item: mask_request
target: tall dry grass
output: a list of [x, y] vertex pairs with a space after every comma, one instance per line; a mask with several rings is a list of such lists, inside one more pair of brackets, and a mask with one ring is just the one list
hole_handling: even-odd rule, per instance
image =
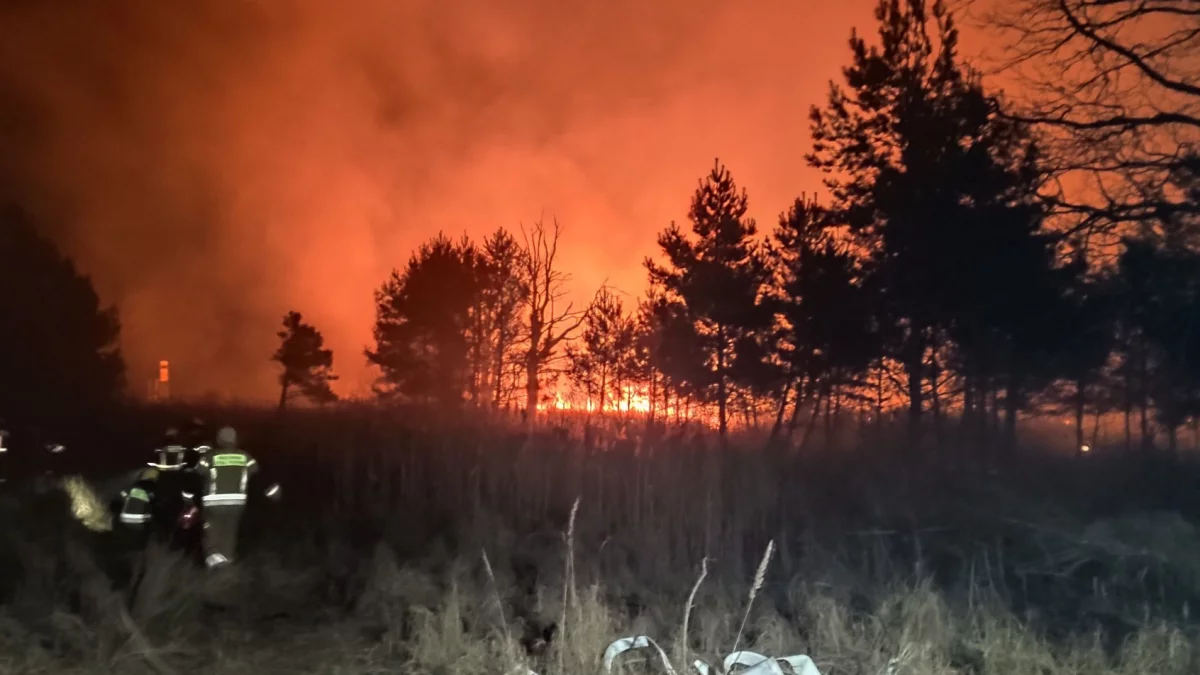
[[[955, 458], [908, 456], [879, 444], [834, 452], [817, 447], [801, 455], [745, 444], [726, 450], [686, 442], [648, 442], [595, 451], [548, 433], [530, 437], [493, 420], [398, 418], [378, 411], [349, 411], [277, 417], [236, 410], [224, 413], [284, 492], [284, 503], [252, 502], [244, 538], [246, 560], [236, 579], [211, 579], [166, 550], [150, 549], [137, 594], [131, 598], [108, 582], [123, 560], [108, 539], [71, 526], [63, 509], [32, 497], [9, 502], [0, 531], [0, 578], [20, 581], [0, 585], [0, 672], [122, 672], [507, 673], [518, 667], [542, 674], [598, 672], [605, 648], [618, 638], [646, 635], [662, 646], [679, 673], [695, 658], [717, 667], [731, 651], [748, 650], [768, 655], [810, 654], [824, 674], [1200, 673], [1193, 609], [1200, 594], [1200, 538], [1188, 520], [1197, 513], [1185, 488], [1193, 468], [1185, 463], [1068, 462], [1026, 454], [997, 472], [962, 447]], [[624, 670], [656, 667], [643, 649], [617, 659]]]

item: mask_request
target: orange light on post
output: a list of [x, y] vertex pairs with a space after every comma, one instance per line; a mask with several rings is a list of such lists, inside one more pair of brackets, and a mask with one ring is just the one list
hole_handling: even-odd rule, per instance
[[166, 359], [158, 361], [158, 377], [150, 381], [150, 399], [154, 401], [166, 401], [169, 397], [170, 382], [169, 363]]

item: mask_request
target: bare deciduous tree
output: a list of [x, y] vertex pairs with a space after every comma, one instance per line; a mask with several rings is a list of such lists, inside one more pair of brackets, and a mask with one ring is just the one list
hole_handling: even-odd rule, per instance
[[566, 283], [570, 276], [556, 268], [555, 262], [561, 229], [556, 219], [549, 232], [540, 220], [527, 230], [522, 226], [524, 254], [521, 258], [525, 288], [522, 297], [526, 314], [525, 335], [526, 412], [528, 422], [531, 426], [535, 423], [541, 386], [540, 378], [558, 354], [558, 347], [571, 338], [584, 321], [585, 312], [574, 308], [573, 304], [566, 300]]
[[988, 27], [999, 32], [1006, 44], [997, 65], [1016, 80], [1020, 93], [1014, 115], [1045, 131], [1047, 157], [1053, 157], [1060, 178], [1046, 197], [1059, 212], [1077, 215], [1077, 227], [1115, 232], [1121, 224], [1160, 222], [1200, 214], [1200, 205], [1186, 198], [1177, 182], [1180, 172], [1200, 151], [1200, 3], [1196, 0], [1003, 0], [984, 12]]

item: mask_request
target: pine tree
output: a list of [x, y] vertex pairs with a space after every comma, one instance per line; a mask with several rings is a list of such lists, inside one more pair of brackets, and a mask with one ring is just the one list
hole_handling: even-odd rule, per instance
[[603, 412], [612, 400], [609, 395], [611, 391], [619, 399], [623, 392], [623, 380], [628, 374], [628, 362], [634, 346], [634, 322], [627, 314], [619, 297], [607, 288], [601, 288], [585, 313], [580, 337], [577, 343], [567, 348], [571, 378], [591, 399], [596, 401], [596, 410]]
[[817, 406], [839, 386], [854, 384], [868, 369], [879, 353], [878, 335], [874, 328], [873, 308], [875, 297], [848, 241], [832, 226], [828, 212], [814, 201], [801, 198], [781, 216], [772, 236], [771, 257], [776, 281], [773, 298], [780, 320], [777, 326], [776, 357], [785, 372], [777, 398], [777, 409], [772, 438], [781, 432], [789, 398], [793, 408], [788, 434], [795, 430], [798, 411], [808, 392], [817, 395], [812, 406]]
[[440, 233], [413, 253], [403, 273], [395, 271], [376, 294], [375, 348], [366, 350], [367, 360], [381, 369], [381, 377], [375, 388], [379, 395], [421, 402], [460, 405], [471, 389], [471, 328], [480, 293], [477, 248], [465, 237], [456, 243]]
[[938, 372], [928, 367], [930, 355], [944, 352], [943, 340], [953, 334], [972, 355], [969, 370], [985, 368], [995, 372], [967, 372], [979, 387], [1003, 387], [1010, 429], [1028, 392], [1045, 383], [1049, 345], [1043, 343], [1036, 322], [1057, 312], [1065, 280], [1054, 268], [1054, 240], [1041, 232], [1043, 209], [1036, 196], [1043, 177], [1036, 150], [1022, 127], [1001, 115], [998, 100], [990, 96], [956, 54], [958, 35], [952, 18], [940, 0], [929, 5], [923, 0], [881, 0], [878, 9], [880, 47], [870, 47], [857, 35], [852, 36], [853, 63], [844, 70], [846, 87], [832, 86], [827, 106], [811, 110], [813, 149], [808, 161], [827, 173], [838, 218], [847, 223], [868, 255], [864, 262], [880, 292], [877, 312], [888, 355], [904, 368], [912, 444], [918, 442], [927, 382]]
[[[1153, 407], [1158, 423], [1167, 433], [1169, 449], [1176, 450], [1178, 428], [1189, 418], [1200, 416], [1200, 360], [1195, 355], [1200, 353], [1200, 330], [1194, 325], [1200, 315], [1200, 252], [1140, 238], [1129, 238], [1124, 241], [1118, 269], [1121, 294], [1127, 298], [1130, 309], [1127, 319], [1131, 333], [1137, 337], [1141, 363], [1137, 364], [1143, 389]], [[1144, 430], [1144, 443], [1150, 437]]]
[[519, 383], [510, 376], [514, 366], [520, 359], [518, 337], [520, 332], [521, 308], [528, 288], [522, 277], [524, 253], [520, 244], [510, 232], [500, 227], [485, 240], [480, 251], [480, 283], [479, 308], [476, 324], [479, 335], [476, 368], [480, 386], [494, 408], [508, 402]]
[[0, 208], [0, 312], [0, 409], [11, 425], [51, 425], [117, 400], [124, 386], [125, 365], [119, 349], [120, 323], [116, 309], [103, 306], [92, 284], [52, 242], [40, 234], [31, 215], [17, 207]]
[[313, 326], [304, 322], [301, 313], [293, 311], [283, 317], [283, 330], [277, 333], [282, 343], [271, 359], [283, 367], [279, 377], [281, 392], [278, 406], [281, 410], [285, 408], [293, 389], [314, 403], [323, 404], [336, 401], [337, 397], [329, 384], [338, 378], [332, 373], [333, 351], [325, 348], [322, 334]]
[[757, 385], [755, 378], [760, 372], [752, 360], [762, 355], [759, 342], [767, 340], [771, 319], [771, 311], [761, 300], [770, 274], [761, 247], [756, 240], [757, 226], [747, 214], [748, 198], [743, 190], [739, 190], [727, 168], [717, 161], [707, 177], [700, 182], [690, 207], [691, 238], [674, 222], [657, 238], [667, 263], [662, 266], [650, 259], [645, 262], [652, 282], [664, 288], [669, 303], [676, 303], [699, 340], [701, 362], [693, 367], [706, 377], [693, 383], [706, 399], [717, 404], [720, 434], [727, 435], [730, 400], [735, 388]]

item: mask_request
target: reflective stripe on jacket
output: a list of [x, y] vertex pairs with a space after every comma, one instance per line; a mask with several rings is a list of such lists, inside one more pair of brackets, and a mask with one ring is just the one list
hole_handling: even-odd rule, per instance
[[157, 462], [156, 467], [165, 470], [170, 470], [177, 469], [183, 465], [185, 455], [187, 448], [181, 445], [168, 445], [157, 449], [156, 454]]
[[201, 497], [203, 504], [212, 506], [245, 504], [247, 500], [247, 488], [249, 479], [258, 469], [256, 460], [244, 451], [233, 449], [222, 449], [200, 458], [196, 468], [204, 480], [204, 489]]
[[122, 509], [118, 517], [121, 522], [129, 524], [140, 524], [148, 522], [151, 518], [150, 507], [150, 501], [151, 497], [145, 481], [140, 481], [137, 485], [122, 493], [123, 500]]

